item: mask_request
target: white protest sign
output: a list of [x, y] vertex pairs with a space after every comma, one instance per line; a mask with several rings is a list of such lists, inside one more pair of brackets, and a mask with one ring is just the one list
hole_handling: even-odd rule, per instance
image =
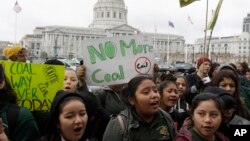
[[105, 38], [88, 40], [84, 41], [84, 45], [81, 51], [83, 58], [84, 64], [87, 68], [86, 75], [88, 85], [100, 85], [98, 86], [117, 84], [123, 83], [127, 83], [130, 79], [139, 74], [152, 74], [154, 65], [154, 55], [152, 41], [151, 37], [147, 36], [139, 35], [135, 35], [131, 36], [122, 36], [110, 38]]

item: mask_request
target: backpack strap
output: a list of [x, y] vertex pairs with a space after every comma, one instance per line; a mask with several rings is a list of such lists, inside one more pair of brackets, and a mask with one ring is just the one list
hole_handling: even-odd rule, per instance
[[126, 133], [124, 122], [121, 116], [122, 115], [119, 115], [117, 116], [119, 124], [123, 132]]
[[123, 137], [122, 141], [129, 141], [128, 132], [127, 131], [127, 127], [125, 125], [126, 121], [125, 123], [126, 120], [124, 121], [121, 115], [119, 115], [121, 114], [117, 115], [117, 118], [120, 126], [122, 130], [122, 133]]
[[18, 117], [19, 113], [20, 107], [16, 106], [18, 105], [13, 104], [9, 104], [9, 106], [7, 112], [7, 120], [9, 132], [10, 137], [9, 138], [11, 141], [13, 136], [13, 135], [15, 127], [16, 127]]

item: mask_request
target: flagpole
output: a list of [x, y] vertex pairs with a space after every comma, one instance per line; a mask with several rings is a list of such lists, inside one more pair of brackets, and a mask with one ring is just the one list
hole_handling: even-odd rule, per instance
[[187, 64], [187, 59], [188, 57], [187, 58], [188, 54], [187, 47], [188, 47], [186, 42], [185, 49], [185, 61]]
[[170, 41], [169, 37], [170, 39], [169, 34], [171, 33], [168, 33], [168, 40], [167, 53], [167, 64], [169, 64], [169, 51]]
[[[219, 13], [223, 0], [221, 0], [219, 1], [214, 14], [213, 15], [212, 19], [209, 24], [207, 28], [206, 27], [206, 32], [209, 28], [211, 30], [209, 42], [210, 43], [211, 38], [212, 36], [213, 30], [217, 20]], [[208, 48], [207, 53], [209, 53], [209, 49]], [[208, 45], [209, 48], [209, 44]]]
[[[187, 64], [187, 57], [188, 59], [187, 55], [188, 57], [187, 48], [187, 42], [185, 45], [185, 61]], [[188, 28], [189, 26], [189, 22], [187, 22], [187, 38], [188, 36], [188, 32], [189, 32]]]
[[15, 45], [17, 43], [16, 40], [17, 28], [17, 14], [16, 12], [15, 19], [15, 34], [14, 32], [15, 36], [14, 34], [15, 40]]
[[209, 56], [210, 59], [211, 57], [210, 46], [210, 42], [212, 37], [213, 29], [210, 31], [210, 36], [208, 41], [208, 45], [207, 52]]
[[158, 52], [155, 45], [156, 45], [155, 41], [156, 43], [155, 36], [157, 32], [156, 25], [155, 26], [155, 32], [153, 38], [153, 43], [154, 41], [153, 46], [154, 50], [157, 55]]
[[21, 13], [21, 8], [18, 4], [18, 1], [16, 1], [16, 2], [13, 9], [15, 12], [16, 13], [15, 18], [15, 28], [14, 26], [15, 30], [14, 28], [15, 32], [14, 34], [16, 35], [14, 35], [15, 39], [15, 43], [18, 43], [16, 42], [17, 30], [17, 16], [20, 11]]
[[207, 32], [207, 27], [208, 13], [208, 0], [207, 0], [206, 7], [206, 13], [205, 26], [205, 31], [204, 44], [204, 53], [203, 51], [204, 56], [207, 55], [206, 52], [206, 46]]
[[153, 43], [154, 41], [153, 46], [154, 50], [157, 55], [157, 51], [155, 45], [155, 33], [153, 37]]

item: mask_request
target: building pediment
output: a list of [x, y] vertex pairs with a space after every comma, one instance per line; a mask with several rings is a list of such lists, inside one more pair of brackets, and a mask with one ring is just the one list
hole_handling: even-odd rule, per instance
[[45, 32], [55, 33], [62, 34], [60, 33], [64, 33], [66, 32], [62, 30], [57, 28], [52, 29], [48, 30]]
[[105, 30], [119, 31], [130, 31], [135, 32], [133, 31], [137, 31], [139, 30], [129, 25], [125, 24], [121, 25], [120, 25], [113, 28], [107, 29]]

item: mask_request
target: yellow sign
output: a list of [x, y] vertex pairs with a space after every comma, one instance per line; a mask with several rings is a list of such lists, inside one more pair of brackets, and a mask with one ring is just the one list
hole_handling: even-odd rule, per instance
[[32, 111], [34, 110], [38, 111], [51, 109], [50, 108], [51, 104], [57, 91], [61, 89], [63, 89], [64, 71], [65, 70], [64, 66], [54, 65], [38, 64], [24, 63], [18, 62], [2, 61], [1, 59], [0, 63], [4, 66], [5, 70], [5, 74], [7, 77], [9, 81], [11, 86], [15, 91], [17, 95], [18, 101], [18, 105], [22, 107], [24, 107]]

